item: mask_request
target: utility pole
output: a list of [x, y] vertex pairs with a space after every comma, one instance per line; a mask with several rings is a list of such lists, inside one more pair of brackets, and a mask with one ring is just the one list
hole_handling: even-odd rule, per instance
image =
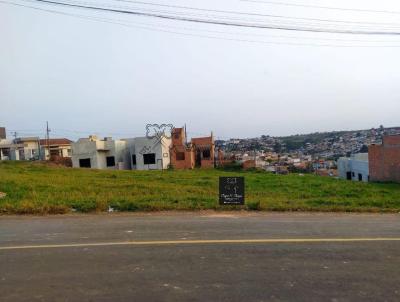
[[186, 127], [186, 123], [184, 124], [185, 136], [185, 143], [187, 146], [187, 136]]
[[[46, 140], [48, 153], [48, 157], [50, 160], [50, 147], [49, 134], [51, 130], [52, 129], [49, 129], [48, 121], [46, 121]], [[45, 154], [45, 159], [47, 159], [46, 155]]]
[[40, 141], [40, 137], [38, 137], [38, 143], [37, 141], [38, 147], [38, 159], [40, 162], [41, 158], [41, 148]]

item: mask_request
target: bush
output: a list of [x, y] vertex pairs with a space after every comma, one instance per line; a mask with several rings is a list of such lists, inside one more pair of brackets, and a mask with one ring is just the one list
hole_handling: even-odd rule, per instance
[[233, 163], [228, 163], [218, 167], [219, 170], [228, 171], [241, 171], [243, 167], [242, 168], [242, 164], [235, 162], [231, 162]]
[[249, 210], [256, 211], [260, 211], [261, 209], [261, 205], [260, 201], [251, 201], [253, 202], [249, 202], [245, 205], [247, 205], [247, 209]]

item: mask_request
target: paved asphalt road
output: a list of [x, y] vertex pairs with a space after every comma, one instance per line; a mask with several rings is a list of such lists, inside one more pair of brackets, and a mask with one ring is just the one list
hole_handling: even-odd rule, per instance
[[[313, 214], [291, 213], [233, 214], [225, 213], [193, 213], [82, 215], [39, 217], [0, 217], [0, 301], [400, 301], [400, 241], [387, 239], [394, 238], [400, 239], [400, 215], [358, 214]], [[285, 242], [281, 239], [294, 239]], [[315, 239], [310, 242], [302, 239]]]

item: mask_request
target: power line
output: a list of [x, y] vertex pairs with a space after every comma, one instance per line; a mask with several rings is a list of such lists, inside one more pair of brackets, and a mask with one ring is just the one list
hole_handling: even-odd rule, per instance
[[[136, 8], [136, 9], [159, 13], [181, 15], [185, 16], [185, 14], [188, 15], [188, 13], [186, 12], [177, 12], [154, 10], [145, 9], [141, 8]], [[189, 14], [192, 16], [212, 18], [217, 18], [232, 19], [232, 18], [233, 17], [221, 16], [216, 16], [193, 14]], [[388, 23], [386, 24], [398, 26], [396, 27], [383, 27], [383, 29], [392, 29], [394, 28], [400, 30], [400, 23]], [[107, 5], [107, 7], [120, 8], [129, 8], [133, 9], [131, 7], [121, 6]], [[297, 22], [299, 26], [300, 25], [312, 26], [316, 24], [311, 23], [301, 23]], [[380, 24], [378, 23], [371, 23], [371, 25], [360, 25], [366, 29], [370, 29], [368, 27], [369, 26]], [[115, 1], [120, 1], [132, 3], [137, 3], [135, 2], [124, 0], [117, 0]], [[37, 2], [34, 0], [23, 0], [21, 1], [33, 2]], [[291, 21], [290, 25], [294, 25], [297, 21]], [[233, 19], [241, 21], [243, 21], [244, 20], [242, 19], [234, 18]], [[260, 20], [255, 20], [253, 19], [249, 21], [260, 21]], [[199, 10], [204, 10], [208, 11], [208, 9], [201, 9]], [[325, 26], [330, 26], [330, 24], [325, 24]], [[248, 19], [244, 19], [246, 21], [248, 21]], [[218, 11], [221, 12], [226, 12], [224, 11]], [[199, 9], [197, 8], [192, 8], [195, 9]], [[216, 11], [214, 10], [209, 10], [212, 11]], [[289, 17], [287, 18], [291, 18], [293, 17]], [[265, 21], [266, 20], [262, 20], [261, 21]], [[346, 22], [348, 21], [344, 21], [342, 22]], [[362, 23], [360, 22], [360, 24], [364, 24]]]
[[278, 2], [274, 1], [254, 0], [241, 0], [239, 1], [248, 2], [261, 3], [275, 5], [285, 6], [302, 7], [310, 8], [325, 9], [331, 10], [350, 11], [365, 12], [372, 13], [376, 13], [395, 14], [400, 14], [400, 11], [380, 10], [365, 9], [349, 8], [332, 7], [328, 6], [309, 5], [307, 4], [294, 3]]
[[192, 7], [163, 4], [149, 2], [126, 0], [115, 0], [113, 1], [131, 3], [147, 5], [163, 7], [183, 9], [199, 11], [211, 12], [232, 14], [237, 15], [242, 15], [264, 17], [280, 18], [287, 19], [291, 19], [313, 21], [317, 21], [339, 23], [360, 24], [383, 25], [392, 25], [399, 26], [400, 23], [371, 22], [351, 21], [343, 20], [325, 19], [313, 18], [299, 17], [295, 17], [279, 15], [267, 14], [253, 13], [232, 11], [211, 9], [199, 8]]
[[[371, 40], [337, 39], [333, 38], [311, 37], [285, 36], [279, 35], [270, 35], [260, 34], [248, 32], [232, 32], [212, 30], [200, 29], [196, 28], [180, 27], [168, 25], [163, 24], [162, 26], [180, 30], [200, 31], [202, 32], [233, 35], [258, 36], [258, 37], [275, 38], [303, 39], [335, 41], [350, 42], [365, 42], [369, 43], [374, 42], [392, 42], [394, 41], [382, 40]], [[57, 13], [77, 17], [81, 17], [90, 19], [98, 21], [113, 21], [108, 23], [121, 22], [128, 24], [134, 24], [144, 26], [157, 26], [153, 24], [128, 21], [128, 20], [93, 17], [85, 15], [71, 14], [57, 11], [38, 8], [37, 7], [27, 6], [20, 4], [14, 4], [17, 5], [35, 9], [42, 10], [49, 12]], [[120, 24], [116, 23], [114, 24]]]
[[[284, 42], [261, 41], [257, 40], [241, 39], [221, 37], [198, 34], [185, 33], [162, 29], [149, 27], [153, 25], [141, 26], [137, 26], [124, 22], [116, 22], [111, 19], [101, 18], [68, 13], [31, 6], [9, 2], [0, 0], [0, 3], [3, 3], [23, 7], [46, 12], [70, 16], [89, 20], [94, 21], [107, 23], [120, 25], [132, 28], [138, 28], [152, 31], [168, 33], [180, 35], [212, 39], [231, 41], [266, 44], [277, 45], [302, 46], [326, 47], [353, 48], [383, 48], [381, 47], [393, 48], [400, 47], [400, 45], [345, 45], [323, 44], [298, 43]], [[333, 39], [315, 38], [318, 39], [326, 40], [330, 40], [347, 41], [342, 39]], [[358, 40], [358, 42], [390, 42], [388, 41], [368, 41]], [[281, 38], [298, 38], [296, 37], [289, 37], [280, 37]], [[192, 30], [194, 29], [182, 28], [185, 30]], [[353, 40], [346, 40], [349, 42], [353, 42]], [[225, 33], [223, 32], [216, 32], [218, 33]], [[214, 32], [216, 31], [207, 31], [210, 32]], [[274, 36], [278, 38], [279, 36]]]
[[36, 2], [68, 7], [81, 8], [99, 11], [110, 12], [156, 18], [170, 20], [190, 22], [196, 23], [229, 26], [249, 28], [268, 29], [308, 32], [321, 33], [355, 34], [366, 35], [393, 35], [395, 36], [400, 35], [400, 31], [374, 31], [356, 30], [320, 28], [295, 27], [288, 25], [277, 25], [259, 24], [241, 23], [222, 20], [217, 20], [203, 19], [184, 16], [174, 16], [158, 13], [152, 13], [140, 11], [117, 9], [102, 7], [69, 3], [45, 0], [33, 0]]

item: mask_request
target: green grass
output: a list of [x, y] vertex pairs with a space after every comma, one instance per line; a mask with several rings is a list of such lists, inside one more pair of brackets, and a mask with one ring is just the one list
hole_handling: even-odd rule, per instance
[[[0, 200], [0, 214], [45, 214], [65, 213], [75, 210], [80, 212], [105, 211], [110, 207], [120, 211], [186, 210], [215, 209], [237, 209], [283, 211], [335, 211], [400, 212], [400, 184], [360, 183], [308, 175], [301, 176], [294, 174], [284, 176], [255, 171], [249, 172], [228, 172], [216, 170], [166, 171], [106, 171], [52, 167], [45, 164], [24, 162], [0, 162], [0, 191], [7, 193], [7, 197]], [[222, 207], [218, 205], [218, 176], [245, 176], [246, 186], [246, 207]]]

